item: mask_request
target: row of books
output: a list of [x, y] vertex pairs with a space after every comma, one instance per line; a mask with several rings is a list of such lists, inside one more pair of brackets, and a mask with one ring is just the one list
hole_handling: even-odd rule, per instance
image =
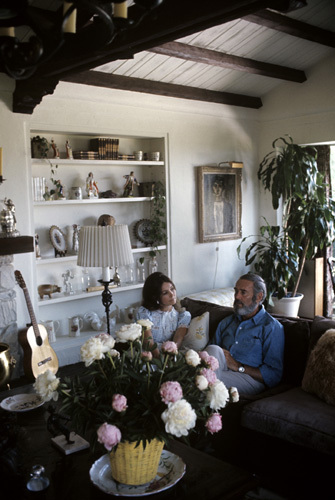
[[107, 138], [100, 137], [96, 138], [90, 140], [90, 146], [92, 150], [98, 153], [99, 159], [104, 160], [117, 160], [119, 155], [119, 139]]

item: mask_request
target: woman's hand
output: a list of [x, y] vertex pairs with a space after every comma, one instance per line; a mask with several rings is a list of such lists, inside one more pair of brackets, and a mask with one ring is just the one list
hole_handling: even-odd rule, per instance
[[186, 327], [179, 327], [176, 331], [173, 337], [173, 340], [176, 344], [178, 348], [179, 349], [188, 330], [188, 328]]

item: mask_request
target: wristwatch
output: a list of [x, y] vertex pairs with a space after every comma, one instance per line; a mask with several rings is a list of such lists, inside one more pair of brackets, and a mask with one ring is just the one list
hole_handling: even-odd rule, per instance
[[241, 365], [238, 369], [238, 370], [240, 373], [244, 373], [245, 372], [245, 368], [244, 365]]

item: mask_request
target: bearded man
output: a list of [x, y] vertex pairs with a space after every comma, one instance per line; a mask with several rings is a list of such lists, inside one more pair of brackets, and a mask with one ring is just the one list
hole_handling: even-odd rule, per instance
[[273, 387], [281, 381], [283, 370], [284, 344], [284, 333], [283, 326], [267, 312], [262, 304], [266, 296], [266, 285], [264, 281], [258, 274], [249, 273], [240, 277], [235, 286], [234, 314], [227, 317], [220, 322], [213, 339], [206, 349], [209, 354], [217, 358], [220, 367], [216, 370], [217, 377], [228, 387], [236, 387], [240, 394], [256, 394], [262, 392], [268, 387]]

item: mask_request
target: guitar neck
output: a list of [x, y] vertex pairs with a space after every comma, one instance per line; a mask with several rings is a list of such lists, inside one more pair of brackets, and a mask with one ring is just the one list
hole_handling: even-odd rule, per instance
[[34, 333], [36, 338], [40, 337], [40, 335], [36, 319], [35, 315], [30, 298], [29, 293], [26, 287], [23, 287], [23, 290], [26, 301], [27, 307], [29, 313], [33, 328]]

